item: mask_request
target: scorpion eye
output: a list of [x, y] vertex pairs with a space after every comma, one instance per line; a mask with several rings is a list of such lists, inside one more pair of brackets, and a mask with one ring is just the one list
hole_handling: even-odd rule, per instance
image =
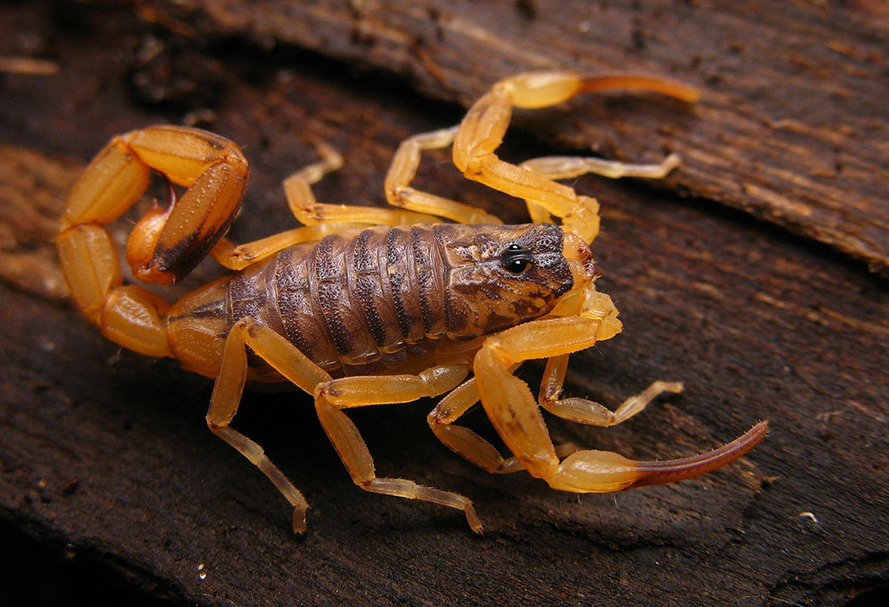
[[500, 264], [502, 268], [513, 274], [521, 274], [533, 263], [533, 256], [529, 247], [513, 243], [506, 247], [501, 254]]

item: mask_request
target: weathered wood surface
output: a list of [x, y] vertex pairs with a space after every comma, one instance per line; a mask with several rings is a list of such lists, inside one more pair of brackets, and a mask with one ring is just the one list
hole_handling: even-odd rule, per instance
[[[304, 5], [332, 15], [326, 21], [311, 22], [304, 39], [284, 35], [261, 3], [239, 19], [222, 19], [240, 4], [202, 4], [198, 16], [168, 12], [165, 5], [58, 4], [51, 12], [48, 2], [0, 7], [1, 54], [54, 58], [62, 69], [54, 77], [7, 75], [0, 81], [0, 604], [47, 604], [60, 598], [128, 599], [128, 604], [885, 604], [889, 584], [889, 388], [887, 385], [887, 285], [845, 255], [708, 203], [724, 199], [741, 206], [742, 187], [764, 152], [732, 131], [719, 132], [719, 110], [743, 113], [752, 125], [763, 113], [750, 107], [788, 83], [753, 69], [722, 37], [695, 68], [690, 55], [676, 56], [667, 36], [704, 44], [685, 29], [699, 21], [667, 23], [632, 34], [633, 20], [615, 2], [597, 10], [597, 18], [624, 15], [599, 35], [623, 41], [601, 49], [590, 35], [581, 54], [576, 39], [551, 34], [582, 28], [577, 7], [587, 3], [562, 3], [558, 12], [545, 2], [452, 4], [413, 22], [427, 24], [423, 42], [399, 44], [392, 21], [356, 2], [352, 14], [338, 18], [331, 2]], [[383, 174], [393, 151], [404, 136], [456, 122], [461, 107], [428, 99], [440, 96], [464, 104], [495, 78], [513, 71], [597, 60], [599, 67], [673, 74], [696, 83], [759, 83], [760, 96], [722, 92], [695, 110], [651, 97], [630, 102], [583, 100], [570, 108], [521, 117], [525, 132], [507, 152], [520, 158], [606, 142], [605, 151], [622, 158], [654, 159], [673, 148], [687, 156], [686, 166], [655, 190], [647, 184], [580, 179], [575, 186], [603, 201], [603, 230], [595, 249], [606, 274], [601, 287], [616, 298], [626, 332], [574, 358], [571, 393], [591, 394], [612, 405], [658, 377], [686, 382], [686, 394], [662, 401], [624, 427], [601, 431], [552, 422], [554, 435], [635, 457], [679, 457], [735, 437], [757, 420], [768, 418], [772, 434], [740, 465], [679, 485], [591, 497], [556, 493], [524, 476], [490, 477], [439, 446], [424, 423], [430, 403], [353, 412], [384, 473], [401, 475], [472, 496], [487, 526], [487, 536], [474, 538], [458, 513], [363, 493], [352, 485], [313, 416], [310, 402], [298, 394], [248, 394], [236, 423], [262, 442], [314, 506], [307, 537], [297, 541], [289, 532], [287, 506], [256, 470], [207, 431], [203, 419], [211, 383], [179, 370], [174, 361], [153, 361], [118, 350], [84, 322], [64, 299], [50, 244], [62, 198], [83, 165], [110, 136], [152, 122], [191, 121], [214, 129], [242, 143], [254, 169], [248, 201], [232, 237], [239, 242], [291, 226], [278, 182], [314, 157], [313, 141], [325, 140], [347, 153], [347, 167], [316, 188], [321, 199], [380, 203]], [[847, 54], [879, 40], [880, 17], [805, 4], [785, 6], [841, 33], [843, 22], [861, 26], [838, 38]], [[441, 155], [429, 155], [420, 183], [431, 190], [480, 204], [513, 204], [465, 182]], [[837, 234], [868, 233], [860, 217], [876, 222], [886, 206], [877, 177], [859, 194], [861, 216], [850, 211], [836, 224]], [[846, 114], [829, 114], [796, 157], [815, 162], [826, 132], [842, 135]], [[886, 167], [885, 136], [865, 143], [874, 153], [843, 149], [844, 165]], [[797, 101], [805, 105], [836, 90], [804, 69], [792, 81], [809, 91]], [[731, 8], [677, 3], [675, 9], [730, 23]], [[436, 35], [435, 22], [454, 23], [476, 34], [475, 59], [449, 29]], [[843, 102], [885, 111], [884, 100], [858, 82], [861, 90]], [[801, 26], [787, 37], [803, 47], [825, 42], [816, 29]], [[795, 200], [797, 180], [761, 181], [786, 200]], [[795, 134], [757, 122], [759, 143]], [[734, 35], [746, 50], [769, 42], [739, 28]], [[408, 68], [416, 59], [436, 66], [450, 87], [432, 86], [435, 69]], [[703, 158], [722, 158], [733, 170], [714, 176]], [[886, 133], [887, 122], [875, 114], [866, 119], [869, 133]], [[771, 5], [747, 9], [747, 25], [770, 14]], [[498, 7], [498, 19], [471, 16]]]
[[430, 97], [468, 104], [496, 80], [518, 71], [567, 68], [593, 73], [632, 70], [674, 77], [702, 88], [704, 96], [690, 118], [665, 126], [662, 112], [638, 113], [634, 102], [600, 102], [597, 109], [554, 123], [539, 134], [582, 148], [592, 145], [607, 155], [623, 159], [656, 158], [663, 148], [681, 153], [686, 160], [683, 171], [668, 182], [672, 189], [703, 201], [724, 203], [832, 246], [868, 263], [876, 272], [889, 273], [889, 111], [889, 7], [880, 0], [849, 3], [761, 2], [648, 0], [644, 2], [523, 1], [477, 2], [450, 0], [286, 3], [273, 1], [199, 0], [185, 4], [208, 21], [206, 32], [250, 37], [261, 44], [294, 44], [368, 68], [400, 75]]

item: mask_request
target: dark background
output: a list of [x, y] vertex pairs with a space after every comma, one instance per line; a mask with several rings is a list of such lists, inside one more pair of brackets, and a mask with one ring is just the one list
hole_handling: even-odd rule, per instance
[[[383, 604], [884, 605], [889, 597], [889, 407], [887, 403], [889, 124], [889, 13], [882, 2], [730, 2], [444, 1], [192, 2], [5, 2], [0, 5], [0, 474], [0, 605], [58, 605], [82, 598], [96, 604], [179, 605]], [[239, 243], [293, 226], [279, 184], [290, 172], [315, 159], [314, 144], [323, 139], [345, 153], [347, 166], [315, 188], [321, 200], [382, 205], [382, 178], [397, 144], [408, 135], [456, 124], [468, 104], [498, 79], [526, 69], [558, 69], [667, 75], [703, 89], [695, 108], [652, 96], [605, 95], [534, 113], [520, 112], [503, 154], [510, 158], [593, 152], [627, 161], [656, 161], [672, 150], [683, 155], [682, 168], [659, 183], [581, 178], [571, 184], [603, 203], [603, 229], [594, 246], [605, 276], [600, 283], [620, 307], [625, 333], [573, 358], [567, 391], [614, 405], [657, 379], [684, 381], [686, 393], [659, 401], [631, 422], [603, 431], [550, 420], [554, 437], [638, 458], [671, 458], [711, 449], [767, 418], [772, 432], [752, 454], [728, 468], [688, 482], [618, 494], [580, 496], [558, 493], [525, 475], [491, 476], [461, 460], [435, 441], [424, 419], [433, 402], [352, 412], [383, 473], [459, 492], [473, 498], [486, 526], [485, 537], [473, 536], [459, 512], [365, 493], [354, 487], [313, 416], [310, 400], [298, 393], [247, 393], [235, 425], [261, 442], [312, 504], [305, 538], [291, 535], [288, 506], [255, 468], [207, 431], [203, 420], [212, 382], [182, 371], [174, 361], [155, 361], [117, 348], [81, 319], [66, 298], [51, 244], [65, 194], [93, 154], [113, 135], [149, 124], [172, 122], [208, 127], [242, 144], [253, 168], [250, 193], [231, 237]], [[419, 186], [521, 220], [521, 206], [462, 179], [442, 153], [427, 155]], [[191, 286], [218, 273], [208, 264], [199, 267]], [[486, 421], [476, 411], [467, 421], [483, 431]], [[522, 375], [531, 382], [540, 370], [532, 364]]]

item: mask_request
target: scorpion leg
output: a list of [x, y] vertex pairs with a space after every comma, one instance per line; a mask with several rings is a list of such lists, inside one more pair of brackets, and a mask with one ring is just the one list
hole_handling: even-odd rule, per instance
[[[411, 225], [421, 223], [436, 223], [441, 217], [422, 212], [408, 204], [402, 205], [406, 209], [388, 209], [376, 207], [319, 203], [312, 192], [311, 185], [321, 180], [325, 175], [342, 167], [343, 161], [342, 155], [329, 145], [322, 143], [317, 146], [320, 160], [294, 173], [284, 180], [283, 185], [289, 207], [295, 218], [305, 225], [249, 243], [235, 245], [225, 238], [221, 239], [210, 253], [216, 261], [229, 269], [238, 270], [290, 246], [303, 242], [319, 240], [330, 234], [372, 225]], [[444, 145], [450, 144], [452, 134]], [[417, 152], [417, 165], [419, 162], [419, 152]], [[405, 157], [403, 152], [396, 157]]]
[[249, 318], [244, 318], [237, 323], [226, 338], [223, 357], [207, 416], [208, 425], [212, 431], [239, 451], [268, 477], [294, 508], [293, 525], [295, 533], [303, 533], [306, 527], [305, 517], [308, 506], [304, 497], [269, 459], [258, 444], [229, 426], [236, 413], [246, 381], [248, 347], [296, 386], [315, 396], [316, 411], [322, 424], [348, 471], [357, 485], [368, 491], [427, 501], [463, 510], [472, 529], [481, 533], [481, 524], [470, 501], [461, 495], [419, 485], [406, 479], [376, 478], [372, 458], [357, 429], [340, 408], [399, 402], [411, 402], [423, 396], [434, 396], [448, 390], [461, 381], [469, 370], [466, 366], [437, 366], [416, 376], [407, 375], [386, 377], [352, 377], [334, 380], [281, 335]]
[[480, 399], [475, 377], [469, 379], [446, 395], [426, 418], [430, 427], [437, 438], [446, 446], [456, 453], [489, 473], [507, 473], [524, 469], [514, 458], [505, 459], [492, 444], [467, 427], [453, 424]]
[[[488, 338], [475, 358], [474, 366], [476, 381], [483, 406], [498, 433], [523, 467], [532, 475], [543, 479], [556, 489], [578, 492], [610, 492], [648, 485], [668, 483], [695, 477], [725, 465], [744, 455], [764, 437], [767, 431], [767, 422], [761, 422], [736, 440], [721, 448], [694, 457], [658, 462], [633, 461], [613, 452], [590, 450], [577, 451], [561, 461], [553, 446], [537, 403], [526, 384], [512, 375], [511, 368], [522, 361], [535, 358], [558, 357], [590, 347], [597, 339], [602, 321], [591, 316], [535, 320]], [[631, 404], [626, 409], [632, 411], [636, 406]]]
[[330, 376], [282, 337], [263, 325], [259, 325], [249, 318], [245, 318], [234, 325], [225, 340], [222, 360], [214, 387], [207, 416], [207, 423], [212, 432], [236, 449], [263, 472], [294, 508], [292, 525], [295, 532], [301, 534], [306, 530], [306, 513], [308, 505], [303, 495], [271, 461], [258, 444], [231, 427], [230, 424], [237, 412], [244, 389], [248, 367], [247, 354], [248, 346], [290, 381], [310, 394], [318, 383], [330, 380]]
[[409, 185], [416, 175], [421, 161], [421, 151], [439, 149], [452, 145], [459, 126], [411, 136], [402, 142], [395, 155], [386, 177], [384, 187], [389, 204], [467, 224], [501, 224], [503, 220], [476, 207], [418, 190]]
[[683, 388], [682, 383], [658, 381], [654, 382], [640, 394], [629, 397], [614, 411], [596, 402], [580, 397], [559, 398], [563, 384], [568, 362], [569, 354], [563, 354], [548, 358], [542, 379], [538, 401], [543, 408], [557, 416], [574, 422], [602, 427], [610, 427], [624, 422], [643, 410], [649, 403], [662, 393], [680, 393]]
[[[442, 443], [459, 455], [490, 473], [509, 473], [525, 469], [515, 457], [504, 458], [492, 444], [470, 429], [453, 423], [478, 402], [480, 397], [474, 376], [444, 396], [426, 418], [433, 432]], [[561, 458], [577, 451], [577, 447], [571, 442], [554, 446], [557, 456]], [[519, 365], [515, 365], [511, 372]]]
[[317, 146], [321, 160], [307, 166], [288, 177], [283, 183], [288, 205], [295, 218], [304, 225], [251, 242], [237, 245], [225, 238], [220, 239], [210, 253], [216, 261], [225, 267], [234, 270], [241, 270], [249, 265], [299, 243], [319, 240], [330, 234], [380, 224], [392, 225], [417, 223], [433, 219], [428, 217], [372, 207], [337, 205], [317, 203], [310, 186], [318, 182], [328, 173], [342, 167], [342, 156], [330, 146], [322, 143]]
[[311, 185], [321, 180], [324, 175], [340, 168], [343, 163], [342, 156], [334, 148], [322, 143], [317, 146], [321, 160], [305, 167], [288, 177], [283, 184], [289, 207], [297, 220], [307, 226], [323, 223], [338, 222], [356, 222], [375, 225], [407, 225], [440, 222], [439, 218], [423, 213], [400, 209], [387, 209], [378, 207], [319, 203], [312, 192]]
[[236, 245], [226, 238], [222, 238], [209, 253], [222, 266], [232, 270], [240, 270], [256, 262], [273, 255], [286, 248], [300, 243], [320, 240], [330, 234], [366, 227], [365, 223], [342, 221], [344, 222], [329, 222], [297, 227], [252, 242]]
[[[613, 89], [636, 89], [656, 92], [689, 102], [696, 101], [698, 92], [680, 84], [661, 79], [629, 76], [599, 77], [582, 77], [571, 73], [547, 72], [522, 74], [499, 82], [471, 107], [460, 126], [453, 143], [453, 162], [467, 178], [481, 182], [495, 189], [531, 202], [531, 211], [538, 217], [544, 213], [532, 207], [539, 204], [548, 214], [564, 218], [566, 224], [578, 228], [577, 233], [588, 242], [597, 235], [598, 221], [591, 221], [590, 217], [597, 213], [598, 206], [593, 199], [577, 195], [571, 187], [553, 181], [565, 167], [557, 167], [556, 176], [547, 174], [549, 167], [542, 161], [525, 166], [518, 166], [501, 160], [495, 153], [502, 141], [510, 120], [513, 107], [533, 109], [546, 107], [565, 102], [579, 93]], [[595, 165], [587, 164], [585, 172]], [[579, 214], [587, 216], [574, 218]]]
[[[630, 177], [650, 179], [662, 179], [680, 164], [679, 156], [671, 153], [662, 162], [654, 164], [632, 164], [593, 157], [563, 156], [542, 157], [528, 160], [519, 164], [521, 168], [529, 169], [555, 180], [564, 179], [573, 179], [589, 173], [615, 179]], [[532, 221], [536, 223], [553, 223], [552, 215], [546, 208], [530, 199], [525, 200]], [[578, 196], [582, 203], [591, 206], [596, 213], [598, 206], [587, 197]], [[592, 238], [583, 238], [587, 243], [591, 242]]]
[[[472, 530], [478, 533], [482, 533], [482, 525], [470, 500], [462, 495], [421, 485], [406, 479], [376, 477], [372, 456], [354, 424], [343, 412], [343, 408], [395, 402], [410, 402], [422, 396], [433, 396], [449, 389], [465, 377], [466, 367], [441, 367], [428, 370], [436, 377], [415, 379], [418, 376], [368, 377], [356, 377], [334, 380], [316, 390], [316, 411], [325, 430], [356, 485], [367, 491], [411, 499], [417, 499], [462, 510]], [[394, 380], [395, 388], [386, 388], [386, 379]]]
[[316, 400], [316, 411], [325, 430], [356, 485], [367, 491], [411, 499], [417, 499], [465, 511], [464, 512], [473, 532], [480, 533], [484, 530], [470, 499], [458, 494], [421, 485], [406, 479], [376, 477], [372, 456], [354, 424], [341, 410], [331, 404], [322, 396]]

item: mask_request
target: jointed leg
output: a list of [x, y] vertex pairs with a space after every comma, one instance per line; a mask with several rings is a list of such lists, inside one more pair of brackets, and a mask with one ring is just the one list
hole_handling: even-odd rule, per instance
[[682, 392], [682, 384], [677, 382], [656, 381], [640, 394], [628, 398], [613, 412], [599, 403], [580, 397], [559, 398], [565, 377], [569, 355], [563, 354], [548, 359], [540, 389], [539, 402], [542, 407], [551, 413], [569, 421], [602, 427], [608, 427], [622, 423], [643, 410], [651, 401], [664, 392], [677, 393]]
[[389, 209], [377, 207], [319, 203], [312, 194], [311, 185], [318, 182], [324, 175], [341, 167], [343, 163], [342, 157], [336, 150], [325, 144], [321, 144], [317, 147], [322, 160], [304, 168], [288, 177], [283, 184], [288, 203], [293, 214], [304, 225], [332, 222], [356, 222], [375, 225], [408, 225], [422, 223], [433, 223], [441, 220], [426, 213], [400, 209]]
[[306, 529], [305, 517], [308, 506], [304, 497], [269, 459], [258, 444], [229, 426], [237, 411], [247, 373], [247, 347], [302, 390], [315, 395], [316, 410], [323, 426], [355, 483], [368, 491], [433, 502], [462, 510], [474, 532], [481, 532], [481, 524], [469, 500], [457, 494], [423, 486], [404, 479], [377, 478], [374, 472], [373, 460], [357, 429], [341, 409], [349, 407], [398, 402], [411, 402], [423, 396], [435, 396], [450, 389], [461, 381], [469, 370], [465, 366], [448, 366], [435, 367], [420, 374], [385, 377], [352, 377], [335, 380], [284, 338], [270, 329], [247, 318], [236, 323], [226, 339], [221, 367], [215, 384], [207, 419], [210, 429], [240, 452], [264, 472], [294, 508], [293, 527], [298, 534]]
[[525, 469], [534, 476], [542, 478], [556, 489], [578, 492], [611, 492], [647, 485], [673, 482], [694, 477], [727, 464], [742, 456], [765, 436], [767, 424], [762, 422], [728, 445], [704, 454], [683, 459], [660, 462], [641, 462], [630, 460], [616, 453], [590, 450], [578, 451], [561, 461], [553, 446], [539, 409], [527, 385], [512, 375], [511, 369], [518, 363], [531, 358], [557, 357], [546, 373], [543, 389], [545, 398], [548, 394], [553, 411], [570, 419], [606, 426], [623, 421], [638, 411], [660, 391], [679, 387], [668, 384], [655, 384], [635, 400], [630, 398], [615, 414], [607, 413], [588, 401], [583, 403], [552, 400], [561, 384], [561, 357], [570, 352], [581, 350], [591, 345], [589, 335], [596, 335], [595, 318], [569, 318], [534, 321], [503, 332], [487, 340], [476, 356], [474, 366], [476, 382], [483, 406], [498, 433]]
[[206, 422], [212, 431], [236, 449], [264, 473], [294, 508], [293, 519], [293, 528], [296, 533], [303, 533], [306, 528], [306, 513], [308, 505], [303, 495], [270, 460], [259, 445], [229, 426], [237, 412], [243, 392], [247, 371], [247, 346], [251, 348], [297, 386], [310, 393], [317, 383], [329, 380], [330, 376], [305, 357], [302, 353], [268, 328], [254, 323], [251, 319], [243, 319], [232, 328], [225, 342], [223, 358], [214, 387]]
[[396, 153], [386, 178], [384, 187], [388, 201], [391, 205], [448, 219], [456, 222], [470, 224], [499, 224], [503, 222], [498, 218], [476, 207], [417, 190], [409, 185], [416, 175], [420, 164], [422, 151], [445, 148], [452, 145], [458, 126], [413, 136], [403, 141]]
[[320, 161], [295, 173], [284, 181], [285, 193], [294, 216], [306, 226], [324, 222], [360, 222], [378, 225], [405, 225], [440, 222], [442, 218], [462, 223], [487, 224], [498, 224], [503, 222], [498, 218], [475, 207], [415, 189], [409, 185], [416, 175], [420, 164], [422, 151], [449, 147], [452, 143], [458, 127], [453, 127], [413, 136], [403, 141], [394, 157], [385, 181], [384, 188], [388, 202], [398, 209], [317, 203], [310, 186], [320, 180], [324, 174], [342, 167], [342, 157], [329, 146], [319, 145]]
[[240, 270], [291, 246], [305, 242], [313, 242], [321, 239], [328, 235], [352, 229], [367, 227], [367, 223], [345, 222], [327, 222], [293, 228], [252, 242], [236, 245], [226, 238], [221, 238], [209, 254], [222, 266], [232, 270]]
[[[502, 474], [516, 472], [525, 469], [515, 457], [504, 458], [492, 444], [470, 429], [454, 423], [480, 399], [474, 378], [471, 378], [445, 396], [426, 418], [433, 432], [442, 443], [459, 455], [490, 473]], [[573, 442], [555, 446], [556, 455], [563, 458], [577, 450]]]
[[284, 180], [283, 185], [289, 207], [295, 218], [304, 225], [253, 242], [235, 245], [223, 237], [212, 250], [211, 254], [218, 263], [230, 269], [238, 270], [296, 244], [318, 240], [330, 234], [375, 225], [407, 225], [439, 222], [440, 218], [414, 209], [408, 204], [405, 209], [388, 209], [378, 207], [319, 203], [312, 192], [311, 185], [318, 182], [327, 174], [342, 167], [343, 158], [335, 149], [323, 143], [318, 145], [320, 160], [301, 169]]
[[[632, 164], [592, 157], [541, 157], [522, 162], [519, 166], [537, 172], [554, 180], [565, 179], [573, 179], [589, 173], [615, 179], [629, 177], [652, 179], [662, 179], [678, 166], [680, 161], [678, 155], [670, 154], [659, 164]], [[530, 199], [525, 200], [532, 221], [536, 223], [553, 223], [552, 214], [543, 206]], [[591, 207], [598, 215], [598, 204], [593, 199], [578, 195], [579, 206]], [[598, 220], [591, 236], [581, 232], [577, 233], [587, 242], [591, 242], [597, 232]], [[567, 222], [571, 222], [578, 211], [576, 209], [567, 216]]]
[[325, 175], [342, 167], [343, 158], [335, 149], [323, 143], [318, 145], [320, 160], [303, 168], [285, 179], [283, 186], [289, 207], [295, 218], [304, 225], [253, 242], [235, 245], [223, 237], [210, 253], [218, 263], [230, 269], [239, 270], [290, 246], [304, 242], [316, 241], [330, 234], [373, 225], [407, 225], [438, 222], [444, 217], [468, 223], [501, 223], [498, 219], [472, 207], [420, 192], [405, 186], [417, 172], [420, 150], [450, 145], [455, 128], [414, 136], [404, 142], [395, 157], [386, 182], [386, 191], [391, 204], [404, 208], [394, 209], [366, 206], [318, 203], [310, 186], [321, 180]]
[[367, 491], [411, 499], [418, 499], [458, 509], [463, 510], [470, 526], [476, 533], [482, 533], [482, 525], [470, 500], [458, 494], [421, 485], [406, 479], [380, 478], [376, 476], [371, 455], [353, 422], [345, 414], [342, 410], [334, 406], [323, 396], [318, 396], [315, 401], [316, 411], [325, 430], [356, 485]]
[[295, 218], [304, 225], [248, 243], [236, 245], [223, 237], [210, 252], [216, 261], [229, 269], [238, 270], [296, 244], [316, 241], [330, 234], [366, 227], [370, 225], [404, 225], [434, 221], [433, 217], [407, 211], [369, 207], [317, 203], [310, 186], [318, 182], [324, 175], [340, 168], [343, 163], [342, 155], [326, 144], [318, 144], [320, 160], [303, 168], [285, 179], [283, 186], [289, 207]]
[[[520, 344], [526, 355], [503, 370], [505, 387], [514, 381], [521, 385], [530, 398], [530, 392], [525, 384], [512, 376], [523, 360], [556, 356], [584, 349], [599, 341], [611, 338], [620, 330], [620, 322], [616, 319], [617, 311], [609, 296], [597, 293], [586, 302], [587, 309], [583, 311], [581, 316], [535, 321], [506, 331], [496, 336], [513, 335], [518, 329], [526, 332], [526, 339]], [[519, 457], [503, 458], [495, 447], [468, 428], [453, 424], [480, 399], [479, 377], [477, 372], [475, 377], [462, 384], [442, 399], [428, 417], [428, 422], [435, 435], [447, 446], [471, 462], [492, 473], [507, 473], [523, 469], [525, 464]], [[537, 353], [530, 349], [535, 341], [545, 345], [552, 338], [553, 332], [575, 325], [576, 336], [570, 343], [562, 344], [562, 352], [547, 350]], [[564, 375], [566, 360], [549, 371], [550, 378], [548, 382], [557, 393]], [[549, 446], [556, 457], [562, 457], [574, 451], [574, 446], [569, 444], [553, 447], [550, 441]], [[519, 418], [515, 418], [517, 434], [521, 434]], [[519, 398], [524, 397], [519, 390]]]
[[[595, 209], [594, 201], [580, 197], [569, 187], [553, 181], [563, 175], [578, 175], [581, 168], [585, 172], [608, 168], [594, 161], [571, 166], [565, 162], [534, 161], [524, 166], [517, 166], [501, 160], [494, 154], [502, 141], [510, 120], [513, 107], [528, 108], [540, 108], [562, 103], [582, 92], [622, 88], [652, 91], [691, 102], [697, 99], [698, 93], [688, 87], [661, 79], [638, 77], [597, 77], [585, 78], [569, 73], [546, 72], [524, 74], [499, 82], [468, 111], [455, 137], [453, 147], [453, 160], [458, 169], [468, 177], [503, 192], [530, 201], [534, 220], [550, 215], [566, 219], [566, 223], [574, 223], [582, 227], [586, 221], [571, 220], [571, 216], [579, 210], [589, 213]], [[584, 232], [578, 232], [588, 243], [595, 235], [597, 225]], [[666, 161], [661, 168], [667, 168], [672, 161]], [[658, 173], [643, 168], [642, 173]], [[536, 204], [546, 210], [535, 209]], [[631, 167], [628, 172], [635, 173], [635, 169]]]
[[405, 479], [381, 478], [376, 477], [371, 456], [357, 429], [342, 409], [380, 404], [411, 402], [423, 397], [434, 397], [450, 390], [464, 379], [469, 369], [464, 366], [441, 366], [432, 368], [417, 375], [365, 376], [341, 378], [319, 385], [316, 390], [316, 410], [323, 426], [355, 483], [360, 487], [368, 491], [412, 499], [419, 499], [458, 509], [463, 510], [470, 526], [476, 533], [481, 533], [482, 526], [470, 500], [461, 495], [424, 486]]

